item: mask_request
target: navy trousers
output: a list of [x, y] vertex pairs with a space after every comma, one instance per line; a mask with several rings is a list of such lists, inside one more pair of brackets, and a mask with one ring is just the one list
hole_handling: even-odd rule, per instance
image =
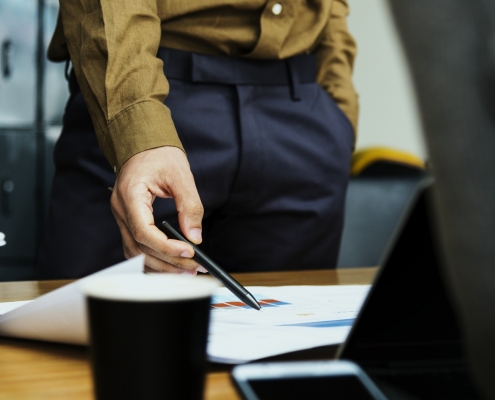
[[[170, 93], [165, 102], [172, 112], [172, 117], [186, 152], [205, 211], [202, 249], [227, 270], [235, 272], [335, 268], [343, 223], [343, 213], [354, 135], [350, 122], [330, 97], [315, 81], [316, 59], [312, 56], [299, 56], [288, 60], [266, 61], [202, 55], [161, 48], [158, 56], [164, 60], [164, 68], [170, 84]], [[76, 81], [71, 78], [71, 95], [66, 109], [63, 132], [55, 148], [56, 173], [54, 178], [48, 223], [38, 265], [39, 279], [79, 278], [124, 260], [120, 234], [110, 209], [110, 186], [114, 185], [115, 175], [99, 148], [87, 108]], [[177, 226], [176, 208], [173, 199], [156, 199], [153, 205], [156, 222], [165, 219]]]

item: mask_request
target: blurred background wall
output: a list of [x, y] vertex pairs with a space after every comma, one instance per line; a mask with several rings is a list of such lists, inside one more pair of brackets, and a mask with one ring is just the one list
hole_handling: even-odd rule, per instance
[[360, 97], [360, 110], [357, 149], [372, 146], [386, 146], [408, 151], [424, 159], [426, 154], [422, 139], [420, 122], [407, 65], [388, 7], [385, 0], [349, 0], [350, 14], [348, 20], [349, 29], [357, 41], [358, 51], [354, 73], [354, 82]]

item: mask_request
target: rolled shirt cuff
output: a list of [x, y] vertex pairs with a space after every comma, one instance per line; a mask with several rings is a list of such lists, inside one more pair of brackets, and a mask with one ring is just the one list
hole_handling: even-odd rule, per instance
[[107, 131], [103, 145], [103, 150], [107, 158], [117, 173], [125, 162], [137, 153], [154, 148], [166, 146], [177, 147], [185, 151], [179, 138], [172, 119], [170, 110], [164, 104], [157, 101], [143, 101], [132, 105], [123, 110], [113, 119], [109, 122]]

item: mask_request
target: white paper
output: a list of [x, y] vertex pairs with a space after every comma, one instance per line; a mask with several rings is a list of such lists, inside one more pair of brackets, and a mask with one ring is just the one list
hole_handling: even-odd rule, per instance
[[13, 310], [14, 309], [26, 304], [32, 301], [33, 300], [26, 300], [28, 301], [24, 301], [6, 302], [0, 303], [0, 315], [1, 315]]
[[[357, 285], [353, 286], [296, 286], [274, 287], [246, 287], [257, 298], [262, 306], [261, 312], [247, 307], [239, 307], [239, 300], [225, 288], [219, 288], [213, 297], [208, 348], [208, 358], [212, 361], [228, 363], [240, 363], [281, 354], [315, 347], [343, 343], [369, 289], [369, 285]], [[104, 274], [127, 273], [142, 274], [144, 257], [140, 256], [104, 270], [56, 290], [31, 301], [0, 303], [0, 335], [73, 344], [86, 345], [88, 341], [86, 314], [84, 296], [79, 289], [81, 282]]]
[[259, 312], [248, 307], [239, 307], [239, 301], [224, 288], [218, 289], [212, 301], [213, 305], [209, 338], [208, 353], [210, 360], [227, 363], [240, 363], [284, 353], [344, 342], [363, 302], [369, 290], [370, 285], [356, 285], [352, 286], [296, 286], [274, 287], [247, 287], [263, 307]]
[[81, 283], [98, 276], [121, 273], [142, 273], [144, 264], [144, 256], [140, 255], [134, 258], [98, 272], [55, 290], [0, 316], [0, 335], [30, 339], [64, 343], [85, 345], [88, 341], [86, 313], [84, 295], [78, 288]]
[[208, 348], [208, 357], [210, 361], [232, 364], [237, 364], [305, 349], [343, 343], [348, 335], [350, 327], [318, 329], [301, 327], [257, 326], [226, 324], [221, 327], [219, 332], [215, 330], [221, 325], [217, 323], [212, 325], [210, 332]]

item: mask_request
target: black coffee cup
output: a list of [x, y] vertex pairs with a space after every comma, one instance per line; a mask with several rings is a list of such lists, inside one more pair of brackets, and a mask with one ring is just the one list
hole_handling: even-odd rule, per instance
[[97, 400], [166, 399], [202, 399], [204, 390], [207, 340], [211, 295], [217, 286], [216, 281], [206, 277], [190, 277], [171, 275], [122, 274], [105, 276], [88, 281], [81, 287], [87, 298], [88, 322], [95, 396]]

